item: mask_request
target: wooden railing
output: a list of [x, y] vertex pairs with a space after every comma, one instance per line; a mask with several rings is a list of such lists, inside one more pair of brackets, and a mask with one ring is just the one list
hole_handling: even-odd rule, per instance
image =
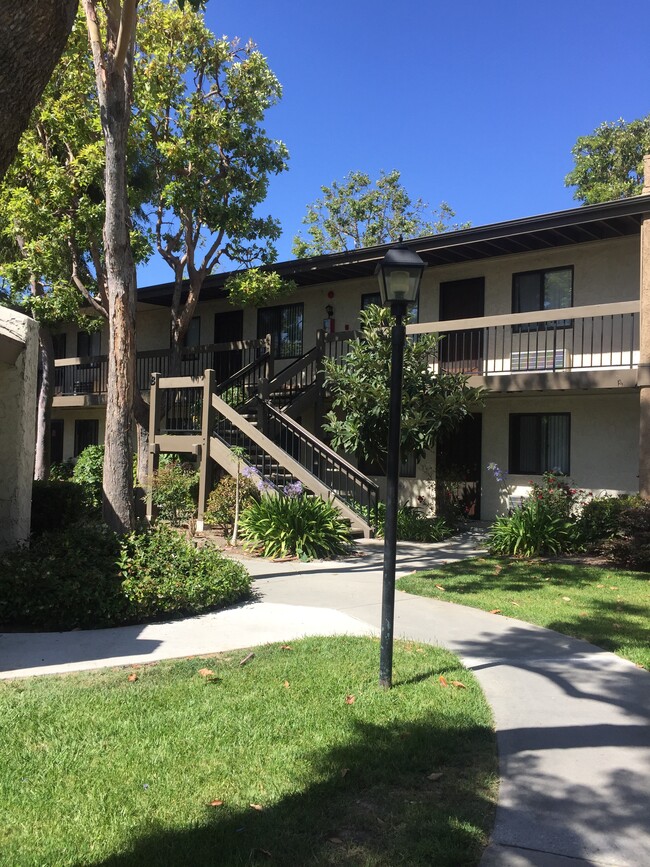
[[[184, 348], [182, 352], [180, 376], [202, 376], [205, 369], [214, 369], [217, 381], [226, 380], [264, 354], [270, 359], [270, 336], [261, 339], [229, 342]], [[85, 358], [55, 359], [55, 396], [65, 395], [104, 394], [107, 386], [108, 357], [104, 355]], [[156, 372], [164, 376], [169, 375], [171, 355], [171, 350], [151, 350], [138, 352], [136, 358], [136, 382], [141, 391], [149, 390], [152, 374]], [[271, 370], [268, 364], [265, 369], [267, 377]]]
[[640, 301], [631, 301], [470, 319], [414, 324], [406, 327], [407, 334], [435, 333], [440, 335], [437, 364], [444, 370], [488, 377], [498, 375], [543, 372], [563, 372], [634, 368], [639, 365], [639, 331]]

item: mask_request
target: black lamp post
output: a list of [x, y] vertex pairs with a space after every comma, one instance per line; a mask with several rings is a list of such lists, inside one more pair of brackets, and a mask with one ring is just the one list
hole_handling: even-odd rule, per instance
[[405, 331], [404, 319], [408, 304], [417, 300], [420, 283], [425, 264], [420, 257], [401, 244], [388, 250], [383, 260], [377, 265], [376, 272], [379, 282], [382, 304], [389, 305], [395, 321], [391, 330], [391, 370], [388, 448], [386, 468], [386, 507], [381, 625], [379, 686], [388, 689], [392, 687], [393, 636], [397, 531], [398, 492], [400, 457], [402, 384]]

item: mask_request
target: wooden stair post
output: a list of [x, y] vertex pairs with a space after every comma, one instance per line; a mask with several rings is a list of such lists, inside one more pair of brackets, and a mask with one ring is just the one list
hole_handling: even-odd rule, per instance
[[149, 426], [149, 443], [147, 477], [146, 514], [147, 523], [151, 523], [153, 516], [153, 481], [154, 475], [158, 468], [159, 460], [159, 445], [156, 441], [159, 430], [159, 389], [158, 382], [160, 378], [160, 373], [151, 373], [150, 401]]
[[214, 426], [214, 411], [212, 405], [212, 396], [214, 392], [216, 377], [215, 371], [211, 369], [205, 369], [204, 376], [201, 433], [199, 464], [199, 488], [196, 530], [200, 532], [204, 530], [204, 516], [208, 498], [212, 487], [212, 461], [210, 455], [210, 445], [211, 433]]

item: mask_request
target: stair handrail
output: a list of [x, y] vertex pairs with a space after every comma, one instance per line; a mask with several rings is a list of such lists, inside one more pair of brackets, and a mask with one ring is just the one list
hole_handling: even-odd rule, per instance
[[252, 372], [257, 368], [266, 365], [270, 357], [268, 349], [259, 356], [226, 379], [216, 385], [216, 393], [221, 394], [236, 386], [239, 380], [243, 379], [247, 374]]

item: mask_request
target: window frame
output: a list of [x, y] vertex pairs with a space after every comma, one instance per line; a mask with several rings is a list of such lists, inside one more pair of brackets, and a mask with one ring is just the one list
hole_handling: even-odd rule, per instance
[[[571, 412], [527, 412], [523, 413], [509, 413], [508, 463], [508, 474], [513, 475], [541, 476], [545, 473], [553, 471], [558, 467], [547, 466], [548, 461], [546, 455], [548, 444], [544, 442], [543, 429], [543, 420], [552, 417], [562, 417], [567, 419], [566, 436], [566, 467], [561, 470], [562, 475], [570, 475], [571, 443]], [[523, 469], [519, 463], [520, 455], [521, 430], [518, 426], [523, 418], [535, 418], [538, 422], [538, 429], [536, 433], [539, 443], [539, 450], [537, 456], [537, 465], [535, 469]]]
[[[304, 302], [296, 302], [288, 304], [276, 305], [257, 309], [257, 331], [258, 339], [263, 339], [269, 332], [271, 335], [273, 351], [277, 360], [287, 360], [299, 358], [303, 355], [304, 339]], [[297, 353], [291, 355], [282, 349], [283, 343], [280, 339], [282, 324], [283, 310], [292, 310], [300, 314], [300, 337], [294, 341], [289, 341], [289, 346], [299, 344]], [[262, 319], [267, 313], [273, 317], [272, 328], [262, 327]]]
[[[512, 273], [511, 313], [533, 313], [537, 310], [520, 310], [519, 298], [516, 283], [518, 278], [536, 274], [542, 276], [539, 288], [538, 309], [541, 313], [545, 310], [544, 303], [544, 275], [561, 271], [569, 271], [571, 276], [570, 305], [563, 309], [571, 309], [574, 305], [574, 283], [575, 269], [573, 264], [544, 268], [540, 268]], [[540, 326], [545, 330], [573, 328], [573, 318], [534, 323], [524, 323], [512, 325], [512, 332], [523, 332], [533, 330], [540, 330]]]

